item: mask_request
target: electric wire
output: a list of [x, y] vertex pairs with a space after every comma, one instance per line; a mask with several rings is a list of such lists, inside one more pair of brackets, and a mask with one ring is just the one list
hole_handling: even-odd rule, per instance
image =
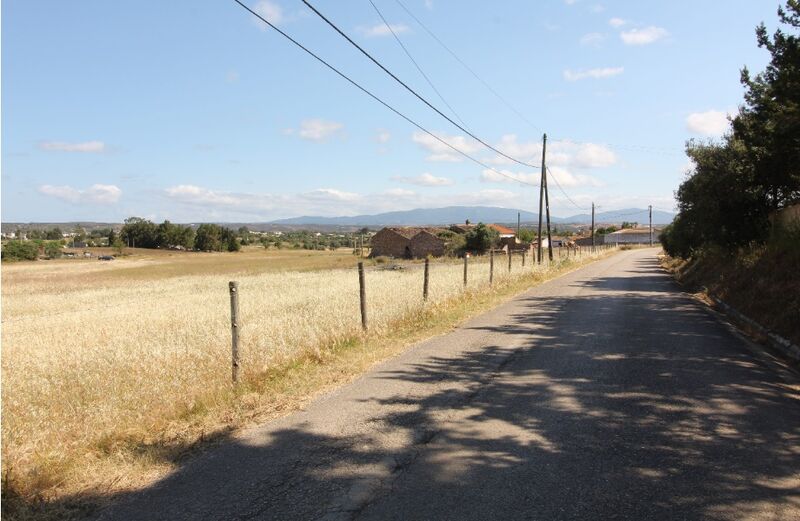
[[[395, 0], [395, 2], [435, 41], [490, 92], [510, 110], [516, 114], [520, 119], [536, 130], [541, 132], [542, 130], [528, 119], [517, 108], [501, 95], [496, 90], [462, 59], [448, 46], [429, 28], [400, 0]], [[622, 145], [610, 143], [596, 143], [573, 140], [565, 140], [578, 144], [599, 144], [617, 149], [667, 155], [681, 155], [682, 153], [670, 148], [653, 147], [640, 145]]]
[[465, 62], [416, 16], [405, 5], [401, 0], [395, 0], [398, 5], [421, 27], [445, 50], [490, 92], [510, 110], [516, 114], [519, 118], [538, 131], [542, 132], [542, 130], [528, 119], [516, 108], [509, 102], [475, 71]]
[[443, 96], [439, 90], [433, 83], [415, 59], [392, 27], [388, 22], [373, 0], [368, 0], [385, 25], [399, 45], [421, 75], [443, 103], [447, 106], [454, 115], [465, 127], [467, 126], [465, 122], [455, 110], [447, 101]]
[[277, 32], [285, 38], [321, 63], [339, 76], [398, 116], [462, 156], [483, 167], [504, 177], [508, 178], [521, 184], [538, 187], [538, 184], [527, 182], [502, 172], [461, 150], [447, 141], [441, 138], [401, 112], [335, 67], [259, 14], [240, 0], [232, 0], [237, 4]]
[[484, 146], [507, 159], [524, 166], [535, 169], [539, 167], [518, 159], [503, 152], [490, 144], [458, 123], [448, 116], [404, 82], [381, 63], [368, 52], [359, 45], [335, 24], [306, 0], [302, 0], [302, 2], [341, 36], [400, 85], [451, 124], [477, 141]]
[[589, 208], [582, 207], [575, 202], [567, 193], [560, 184], [557, 179], [548, 166], [546, 166], [546, 171], [550, 174], [550, 178], [553, 179], [559, 189], [569, 202], [578, 209], [582, 211], [589, 211]]

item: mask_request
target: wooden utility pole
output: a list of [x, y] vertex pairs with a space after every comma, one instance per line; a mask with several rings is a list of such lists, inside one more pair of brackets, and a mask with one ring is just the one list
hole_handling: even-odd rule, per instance
[[547, 137], [545, 132], [543, 136], [542, 165], [541, 169], [540, 192], [539, 203], [538, 226], [538, 243], [537, 247], [538, 251], [538, 263], [541, 264], [542, 258], [542, 222], [543, 202], [543, 198], [545, 178], [545, 164], [546, 142]]
[[592, 203], [591, 226], [591, 241], [592, 251], [594, 254], [595, 250], [595, 205], [593, 201]]
[[465, 253], [464, 257], [463, 276], [463, 283], [465, 288], [467, 287], [468, 281], [468, 260], [469, 256]]
[[365, 282], [364, 269], [363, 262], [358, 262], [359, 291], [360, 303], [360, 307], [362, 326], [363, 330], [367, 330], [368, 326], [366, 301]]
[[494, 251], [490, 249], [490, 267], [489, 282], [491, 286], [493, 282], [493, 278], [494, 258]]
[[429, 284], [429, 259], [426, 256], [424, 266], [424, 272], [423, 295], [423, 300], [426, 301], [428, 300]]
[[550, 261], [554, 260], [553, 259], [553, 254], [551, 232], [551, 227], [549, 205], [549, 194], [547, 180], [545, 161], [544, 148], [543, 149], [542, 166], [542, 170], [544, 182], [545, 205], [546, 213], [547, 236], [548, 240], [548, 256]]
[[229, 281], [229, 287], [231, 312], [232, 356], [232, 380], [234, 384], [238, 383], [239, 377], [239, 325], [238, 318], [239, 314], [238, 295], [238, 283], [234, 281]]
[[521, 216], [521, 214], [522, 213], [518, 212], [518, 220], [516, 234], [516, 238], [518, 239], [520, 235]]
[[649, 215], [649, 245], [652, 246], [653, 244], [653, 238], [652, 217], [652, 205], [648, 205]]

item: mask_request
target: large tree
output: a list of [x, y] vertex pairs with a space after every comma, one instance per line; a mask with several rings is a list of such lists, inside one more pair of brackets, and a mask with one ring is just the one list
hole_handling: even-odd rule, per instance
[[[733, 121], [734, 134], [741, 142], [754, 169], [754, 185], [765, 192], [766, 200], [772, 210], [800, 200], [800, 37], [778, 28], [770, 38], [765, 24], [761, 23], [756, 30], [758, 46], [769, 51], [771, 58], [764, 71], [752, 77], [746, 66], [741, 72], [741, 80], [745, 88], [745, 103]], [[778, 7], [779, 20], [795, 33], [800, 27], [800, 1], [788, 0], [785, 8]]]

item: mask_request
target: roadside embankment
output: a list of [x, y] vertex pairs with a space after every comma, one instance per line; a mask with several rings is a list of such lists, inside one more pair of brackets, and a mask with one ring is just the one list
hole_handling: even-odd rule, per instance
[[700, 292], [714, 302], [756, 336], [768, 336], [772, 332], [796, 345], [800, 344], [800, 254], [797, 248], [779, 248], [773, 245], [743, 249], [733, 254], [719, 250], [709, 249], [688, 259], [665, 257], [661, 264], [674, 275], [677, 280], [691, 291]]

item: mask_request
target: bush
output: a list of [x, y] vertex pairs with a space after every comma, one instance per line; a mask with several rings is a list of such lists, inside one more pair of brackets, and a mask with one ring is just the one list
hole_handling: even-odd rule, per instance
[[5, 242], [0, 255], [3, 261], [36, 260], [38, 256], [38, 248], [36, 244], [32, 242], [16, 240]]
[[45, 255], [50, 258], [60, 257], [62, 248], [61, 247], [60, 241], [50, 241], [45, 244], [44, 249]]
[[465, 236], [465, 247], [467, 250], [482, 253], [490, 249], [497, 242], [499, 235], [497, 231], [488, 227], [482, 223], [479, 223], [476, 227], [468, 231]]

